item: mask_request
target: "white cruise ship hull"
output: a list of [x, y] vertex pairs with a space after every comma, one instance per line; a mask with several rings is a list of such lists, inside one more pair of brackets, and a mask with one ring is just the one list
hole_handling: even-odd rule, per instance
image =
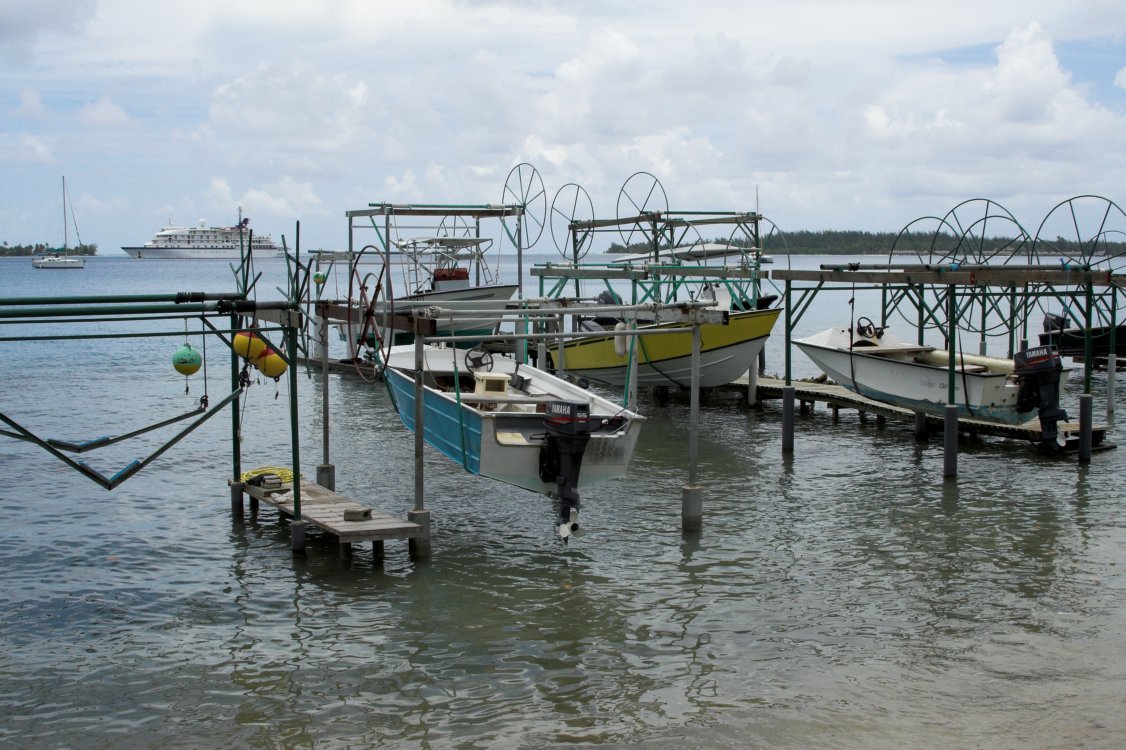
[[[189, 247], [159, 247], [135, 246], [133, 247], [122, 247], [122, 250], [134, 259], [175, 259], [196, 260], [203, 259], [226, 260], [239, 260], [241, 256], [239, 247], [221, 247], [211, 248]], [[254, 247], [254, 257], [259, 258], [280, 258], [285, 254], [281, 248], [264, 250]]]

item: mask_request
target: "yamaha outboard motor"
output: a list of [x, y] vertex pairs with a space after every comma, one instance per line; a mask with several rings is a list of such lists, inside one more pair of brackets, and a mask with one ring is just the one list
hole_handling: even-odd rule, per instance
[[582, 460], [591, 432], [590, 408], [588, 403], [573, 401], [554, 401], [547, 404], [544, 424], [547, 429], [547, 437], [540, 450], [539, 474], [544, 482], [556, 482], [559, 501], [558, 523], [560, 536], [565, 540], [579, 530], [577, 516], [580, 503], [578, 484]]
[[1014, 375], [1021, 379], [1017, 405], [1019, 412], [1037, 408], [1041, 426], [1041, 442], [1038, 448], [1043, 451], [1054, 452], [1059, 450], [1057, 423], [1067, 419], [1067, 414], [1059, 405], [1059, 386], [1062, 369], [1061, 359], [1055, 348], [1050, 346], [1040, 346], [1017, 352], [1014, 356]]

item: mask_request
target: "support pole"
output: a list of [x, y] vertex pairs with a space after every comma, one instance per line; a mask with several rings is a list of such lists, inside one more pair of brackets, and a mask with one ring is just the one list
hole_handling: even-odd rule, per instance
[[[231, 489], [232, 513], [242, 514], [241, 448], [240, 439], [240, 410], [241, 392], [231, 402], [232, 456], [232, 470]], [[239, 381], [239, 358], [232, 348], [230, 355], [231, 388], [232, 392], [240, 388]], [[241, 325], [240, 316], [232, 312], [231, 317], [231, 330], [236, 331]], [[238, 488], [236, 500], [236, 484]]]
[[794, 450], [794, 423], [795, 387], [791, 385], [785, 385], [782, 390], [782, 404], [783, 408], [782, 421], [782, 447], [783, 453], [792, 453]]
[[948, 352], [948, 399], [944, 411], [944, 463], [943, 474], [944, 478], [953, 478], [957, 476], [958, 438], [958, 409], [955, 398], [956, 336], [958, 331], [956, 298], [954, 285], [947, 285], [947, 300], [948, 304], [947, 317], [946, 340]]
[[1080, 429], [1079, 454], [1078, 458], [1082, 462], [1090, 462], [1092, 454], [1092, 438], [1093, 398], [1091, 393], [1087, 392], [1080, 395], [1079, 400], [1080, 413], [1079, 417]]
[[916, 441], [923, 442], [927, 442], [929, 438], [926, 413], [919, 411], [914, 412], [915, 429], [914, 433]]
[[689, 437], [689, 474], [688, 483], [682, 490], [682, 531], [691, 532], [699, 531], [702, 527], [702, 493], [698, 480], [699, 389], [701, 346], [701, 330], [699, 321], [694, 319], [692, 344]]
[[[414, 458], [415, 479], [414, 486], [414, 507], [408, 514], [408, 521], [419, 524], [422, 528], [418, 536], [409, 540], [409, 553], [412, 559], [423, 559], [431, 556], [431, 530], [430, 513], [424, 508], [424, 393], [423, 383], [424, 363], [424, 337], [421, 330], [418, 317], [416, 318], [415, 335], [414, 368], [415, 372], [414, 405], [414, 421], [415, 425], [414, 442], [415, 453]], [[457, 349], [453, 355], [457, 357]]]
[[230, 484], [231, 500], [231, 507], [232, 515], [238, 518], [242, 517], [244, 508], [243, 503], [244, 483], [240, 481], [232, 481]]
[[[414, 433], [414, 511], [420, 511], [424, 509], [424, 402], [425, 393], [423, 385], [424, 361], [424, 339], [416, 324], [414, 340], [414, 400], [413, 419], [415, 428]], [[457, 356], [456, 348], [453, 355]]]
[[958, 407], [953, 404], [948, 404], [944, 411], [944, 448], [943, 475], [945, 479], [957, 477], [958, 447]]
[[320, 316], [319, 323], [318, 350], [320, 354], [322, 369], [321, 393], [322, 397], [322, 463], [317, 466], [317, 484], [335, 492], [335, 467], [330, 461], [329, 392], [328, 321], [326, 317]]
[[[297, 388], [298, 384], [296, 361], [297, 361], [297, 331], [291, 319], [286, 322], [284, 335], [288, 362], [291, 448], [292, 489], [294, 501], [294, 515], [291, 527], [291, 545], [294, 552], [303, 552], [305, 548], [305, 525], [301, 513], [300, 435]], [[297, 311], [290, 311], [290, 316], [301, 314]]]
[[792, 362], [791, 347], [793, 321], [791, 296], [792, 282], [786, 278], [785, 285], [785, 346], [784, 367], [785, 373], [784, 386], [782, 390], [782, 454], [792, 453], [794, 449], [794, 412], [795, 390], [791, 381]]
[[407, 513], [408, 520], [419, 525], [421, 529], [418, 536], [409, 540], [408, 544], [409, 554], [412, 559], [417, 560], [428, 559], [431, 555], [431, 519], [429, 510], [412, 510]]
[[[635, 335], [630, 337], [628, 342], [630, 354], [629, 373], [629, 377], [627, 389], [627, 408], [637, 411], [638, 387], [638, 378], [639, 356], [638, 351], [640, 347], [640, 342], [637, 336]], [[631, 329], [636, 331], [636, 320], [631, 325]]]

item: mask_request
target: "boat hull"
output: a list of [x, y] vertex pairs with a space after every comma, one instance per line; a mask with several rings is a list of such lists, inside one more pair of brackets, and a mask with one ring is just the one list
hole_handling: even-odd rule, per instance
[[[239, 247], [217, 247], [211, 248], [189, 247], [163, 247], [134, 246], [121, 248], [130, 258], [139, 259], [166, 260], [240, 260], [242, 256]], [[280, 258], [284, 256], [284, 250], [276, 247], [262, 249], [255, 247], [253, 253], [256, 258]]]
[[[1039, 333], [1039, 339], [1041, 346], [1054, 346], [1061, 356], [1083, 357], [1086, 353], [1086, 343], [1085, 328], [1066, 328]], [[1109, 325], [1090, 328], [1091, 355], [1097, 357], [1107, 357], [1111, 349], [1111, 335], [1112, 329]], [[1120, 358], [1126, 357], [1126, 325], [1114, 327], [1114, 348], [1116, 356]]]
[[[848, 349], [846, 345], [833, 345], [832, 330], [804, 340], [796, 340], [794, 344], [834, 382], [866, 398], [904, 408], [942, 415], [949, 399], [949, 366], [937, 364], [945, 352], [933, 352], [929, 347], [904, 347], [902, 352], [867, 353], [859, 347]], [[1018, 411], [1017, 403], [1019, 388], [1010, 377], [1011, 371], [969, 371], [973, 368], [959, 366], [955, 372], [954, 401], [960, 417], [1010, 424], [1023, 424], [1036, 416], [1036, 410]], [[845, 329], [834, 329], [837, 334], [847, 336]], [[915, 361], [925, 353], [929, 361]]]
[[[730, 313], [728, 325], [701, 325], [700, 388], [718, 387], [733, 382], [753, 367], [781, 311], [774, 309]], [[638, 386], [662, 386], [675, 385], [687, 388], [691, 386], [692, 366], [692, 333], [642, 335], [637, 336]], [[629, 376], [628, 367], [630, 362], [629, 339], [607, 336], [580, 339], [565, 343], [561, 368], [569, 374], [613, 386], [624, 386]], [[646, 328], [680, 327], [680, 324], [662, 324]]]
[[85, 258], [78, 256], [53, 256], [51, 257], [37, 257], [32, 259], [32, 267], [39, 269], [83, 269], [85, 266]]
[[[502, 307], [518, 289], [518, 285], [495, 285], [463, 288], [430, 292], [412, 295], [402, 300], [395, 300], [395, 310], [403, 310], [412, 308], [437, 307], [452, 303], [459, 314], [455, 319], [437, 320], [436, 335], [487, 335], [493, 333], [504, 315], [493, 312], [476, 316], [472, 314], [474, 310], [496, 310]], [[409, 332], [396, 332], [394, 340], [395, 345], [410, 344], [415, 337]]]
[[[543, 411], [524, 406], [512, 411], [499, 404], [490, 411], [467, 404], [470, 394], [460, 395], [425, 386], [423, 390], [423, 437], [426, 442], [470, 472], [542, 494], [555, 495], [557, 483], [543, 481], [539, 475], [541, 447], [546, 437]], [[620, 476], [626, 471], [638, 439], [642, 417], [632, 413], [619, 429], [605, 433], [593, 432], [583, 456], [578, 488], [583, 489]], [[622, 410], [610, 402], [564, 381], [530, 367], [520, 366], [516, 372], [526, 376], [533, 372], [540, 383], [545, 383], [560, 400], [583, 400], [591, 404], [591, 417], [620, 414]], [[412, 372], [388, 366], [385, 373], [400, 419], [409, 430], [415, 431], [415, 380]]]

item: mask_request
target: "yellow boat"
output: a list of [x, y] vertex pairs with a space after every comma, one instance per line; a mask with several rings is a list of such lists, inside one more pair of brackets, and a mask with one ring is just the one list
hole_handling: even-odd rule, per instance
[[[780, 313], [779, 308], [738, 312], [731, 312], [728, 325], [706, 324], [701, 326], [701, 352], [700, 387], [714, 387], [731, 383], [755, 365], [756, 360]], [[561, 369], [572, 375], [584, 377], [591, 381], [617, 386], [625, 385], [629, 372], [631, 338], [608, 336], [573, 340], [564, 344]], [[691, 386], [692, 333], [646, 335], [642, 333], [636, 339], [639, 386], [659, 386], [678, 385], [686, 388]], [[680, 322], [639, 327], [641, 331], [653, 329], [681, 327]], [[559, 357], [557, 349], [551, 355]]]

